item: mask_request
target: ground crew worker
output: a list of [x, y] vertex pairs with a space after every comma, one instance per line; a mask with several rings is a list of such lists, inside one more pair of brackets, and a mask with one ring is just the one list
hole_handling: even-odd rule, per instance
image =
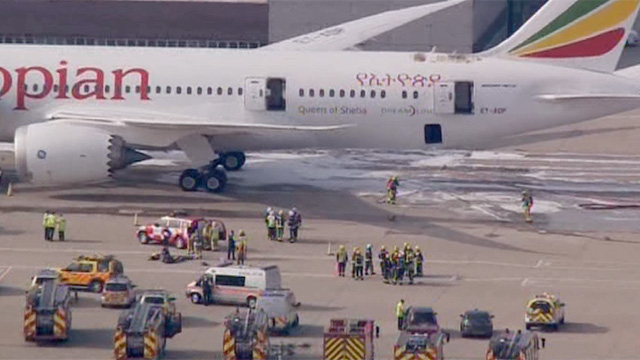
[[364, 258], [361, 252], [361, 248], [357, 248], [355, 256], [355, 279], [358, 280], [364, 280], [363, 272], [364, 268]]
[[422, 277], [423, 275], [423, 264], [424, 258], [420, 249], [419, 246], [415, 246], [415, 258], [416, 268], [415, 272], [417, 277]]
[[414, 275], [415, 271], [415, 265], [414, 261], [415, 259], [413, 251], [410, 247], [405, 254], [405, 272], [407, 275], [409, 279], [409, 284], [413, 284]]
[[211, 245], [211, 234], [212, 222], [208, 220], [205, 220], [205, 223], [203, 231], [203, 249], [206, 249], [205, 246], [209, 247], [210, 250], [214, 250], [213, 249]]
[[239, 230], [237, 245], [238, 257], [237, 264], [240, 265], [244, 265], [245, 259], [246, 261], [247, 249], [247, 239], [244, 230]]
[[522, 206], [525, 219], [526, 222], [530, 223], [532, 222], [531, 213], [531, 209], [533, 205], [533, 198], [530, 191], [529, 190], [525, 190], [522, 194]]
[[48, 233], [47, 223], [47, 219], [49, 215], [49, 210], [46, 210], [43, 216], [43, 222], [44, 236], [44, 240], [47, 241], [49, 240]]
[[341, 277], [345, 277], [345, 273], [346, 267], [348, 260], [348, 254], [346, 249], [344, 245], [340, 245], [339, 251], [337, 252], [336, 256], [336, 260], [338, 267], [338, 276]]
[[387, 203], [391, 204], [395, 204], [396, 200], [397, 190], [399, 183], [398, 179], [396, 175], [392, 175], [394, 176], [391, 176], [387, 183], [386, 187], [387, 191]]
[[394, 284], [397, 284], [402, 285], [403, 278], [404, 274], [405, 264], [405, 257], [403, 252], [399, 252], [397, 258], [395, 266], [396, 271], [395, 272]]
[[271, 242], [276, 240], [276, 217], [274, 211], [271, 211], [267, 217], [267, 222], [268, 238]]
[[285, 222], [284, 210], [279, 210], [276, 216], [276, 237], [279, 242], [283, 241]]
[[373, 264], [373, 259], [372, 246], [371, 244], [367, 244], [366, 248], [365, 257], [365, 268], [364, 272], [366, 276], [370, 275], [368, 274], [375, 275]]
[[203, 301], [204, 306], [208, 306], [208, 305], [211, 301], [211, 282], [210, 277], [208, 274], [204, 274], [202, 280]]
[[194, 248], [195, 258], [198, 259], [202, 259], [202, 255], [203, 239], [201, 236], [197, 236], [196, 234], [194, 241]]
[[389, 255], [384, 245], [380, 246], [380, 250], [378, 255], [381, 272], [383, 276], [384, 281], [387, 282], [388, 280], [388, 268], [387, 263]]
[[397, 266], [399, 255], [399, 251], [397, 246], [394, 246], [393, 252], [391, 254], [389, 271], [390, 269], [389, 275], [391, 279], [392, 284], [396, 285], [398, 277], [397, 273], [398, 271]]
[[356, 257], [357, 249], [355, 246], [352, 251], [351, 261], [352, 277], [353, 278], [357, 277], [356, 276]]
[[56, 225], [56, 217], [55, 212], [49, 212], [45, 219], [45, 230], [47, 234], [47, 240], [49, 241], [53, 241]]
[[227, 259], [230, 260], [236, 260], [235, 252], [236, 250], [236, 246], [235, 235], [233, 230], [230, 230], [230, 232], [228, 236], [228, 240]]
[[405, 314], [404, 309], [404, 300], [402, 299], [397, 303], [396, 307], [396, 311], [397, 323], [398, 330], [402, 330], [403, 326], [404, 314]]
[[289, 241], [293, 244], [298, 238], [298, 230], [302, 223], [301, 216], [296, 207], [293, 207], [289, 213], [288, 220], [288, 224], [290, 232], [290, 236]]
[[59, 214], [59, 215], [56, 220], [58, 231], [59, 240], [61, 241], [65, 241], [66, 223], [66, 219], [65, 219], [63, 214]]

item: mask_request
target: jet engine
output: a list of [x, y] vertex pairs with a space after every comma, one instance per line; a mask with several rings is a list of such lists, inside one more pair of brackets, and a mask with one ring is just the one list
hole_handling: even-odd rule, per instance
[[16, 167], [19, 177], [23, 180], [39, 184], [64, 184], [90, 182], [104, 180], [110, 177], [113, 171], [121, 169], [133, 163], [148, 159], [148, 156], [127, 147], [122, 138], [110, 134], [103, 130], [79, 125], [60, 123], [39, 123], [18, 128], [15, 133], [14, 146]]

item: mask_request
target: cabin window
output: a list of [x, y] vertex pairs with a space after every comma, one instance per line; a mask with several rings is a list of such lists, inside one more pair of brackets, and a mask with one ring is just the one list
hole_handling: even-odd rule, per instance
[[315, 92], [314, 89], [309, 89], [309, 97], [313, 97], [315, 96]]
[[140, 86], [136, 86], [135, 89], [135, 93], [138, 93], [139, 94], [141, 90], [141, 87]]
[[89, 85], [85, 85], [84, 87], [84, 91], [85, 93], [89, 93], [90, 90]]
[[403, 90], [402, 93], [402, 98], [405, 99], [407, 98], [407, 91]]
[[365, 90], [361, 90], [360, 93], [360, 97], [362, 98], [366, 97], [366, 92]]
[[131, 91], [131, 87], [127, 85], [126, 87], [125, 85], [125, 91], [126, 93], [130, 93]]
[[386, 91], [384, 90], [383, 89], [380, 93], [380, 97], [384, 99], [385, 97], [386, 99]]
[[187, 87], [186, 89], [186, 93], [187, 95], [191, 95], [192, 93], [192, 89], [191, 87]]
[[350, 90], [350, 97], [353, 98], [356, 96], [356, 91], [354, 90]]
[[200, 87], [197, 88], [197, 93], [198, 95], [202, 95], [202, 88]]
[[180, 94], [182, 93], [182, 89], [179, 85], [177, 88], [176, 86], [176, 94]]
[[110, 87], [109, 85], [105, 85], [105, 93], [110, 93]]
[[160, 86], [156, 86], [155, 92], [157, 93], [155, 94], [160, 94], [161, 92], [161, 88]]
[[58, 91], [59, 87], [56, 83], [54, 86], [53, 84], [53, 91], [56, 92]]
[[171, 86], [167, 86], [166, 88], [166, 92], [167, 94], [171, 94]]
[[320, 97], [324, 97], [325, 96], [325, 92], [324, 89], [320, 89], [319, 91], [319, 95]]
[[233, 90], [230, 86], [227, 90], [227, 94], [230, 95], [232, 95], [233, 94]]
[[419, 95], [418, 91], [414, 91], [413, 93], [413, 97], [414, 99], [418, 99]]
[[237, 94], [241, 96], [243, 93], [243, 88], [239, 87], [237, 90]]
[[345, 90], [341, 90], [339, 91], [339, 95], [341, 98], [345, 97], [346, 93]]
[[38, 91], [38, 84], [33, 84], [33, 90], [34, 92]]
[[335, 90], [333, 89], [332, 88], [329, 92], [329, 97], [332, 97], [332, 99], [335, 95]]
[[375, 98], [376, 97], [376, 93], [375, 90], [371, 90], [370, 95], [371, 98]]
[[299, 97], [304, 97], [304, 89], [299, 89]]
[[217, 93], [218, 95], [222, 95], [223, 93], [223, 89], [220, 87], [217, 88]]
[[207, 90], [207, 95], [212, 95], [213, 91], [214, 90], [210, 87], [208, 87]]

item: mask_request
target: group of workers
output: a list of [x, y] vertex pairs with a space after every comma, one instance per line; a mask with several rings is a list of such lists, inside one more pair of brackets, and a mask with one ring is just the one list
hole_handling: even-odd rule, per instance
[[[391, 253], [387, 251], [384, 245], [380, 247], [378, 254], [381, 272], [385, 283], [398, 284], [402, 285], [405, 275], [408, 280], [409, 284], [413, 284], [414, 278], [423, 276], [423, 269], [424, 257], [419, 247], [412, 248], [409, 243], [405, 243], [401, 251], [396, 245]], [[337, 272], [339, 277], [345, 277], [347, 264], [351, 259], [351, 265], [352, 277], [356, 280], [364, 280], [364, 276], [375, 275], [374, 264], [373, 248], [371, 244], [367, 244], [364, 255], [359, 247], [355, 247], [350, 257], [344, 245], [341, 245], [336, 255]]]
[[271, 241], [277, 241], [282, 242], [284, 238], [285, 225], [289, 226], [289, 242], [294, 244], [298, 239], [298, 231], [301, 226], [302, 222], [301, 216], [296, 207], [293, 207], [286, 216], [283, 210], [275, 211], [273, 208], [269, 207], [264, 211], [264, 219], [267, 230], [267, 238]]
[[227, 260], [231, 260], [236, 261], [236, 264], [240, 265], [244, 265], [247, 255], [248, 248], [247, 247], [247, 238], [246, 234], [244, 230], [239, 230], [237, 239], [234, 230], [230, 230], [228, 237]]
[[[188, 255], [192, 255], [197, 259], [202, 259], [202, 253], [203, 249], [208, 248], [216, 252], [219, 248], [218, 244], [219, 240], [219, 231], [212, 220], [200, 219], [192, 221], [187, 231], [188, 240], [187, 241], [187, 249]], [[168, 242], [168, 236], [165, 236], [165, 242]]]
[[66, 220], [62, 213], [57, 214], [56, 212], [50, 210], [46, 210], [43, 217], [44, 237], [45, 241], [53, 241], [57, 229], [59, 241], [65, 241], [66, 225]]

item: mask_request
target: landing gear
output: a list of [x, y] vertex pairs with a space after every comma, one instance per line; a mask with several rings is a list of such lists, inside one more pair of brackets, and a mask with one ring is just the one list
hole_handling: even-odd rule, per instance
[[185, 191], [195, 191], [201, 186], [209, 192], [218, 193], [222, 191], [225, 187], [227, 182], [227, 178], [226, 173], [222, 170], [217, 168], [221, 163], [221, 159], [216, 159], [209, 165], [198, 170], [196, 169], [188, 169], [183, 172], [180, 177], [179, 182], [180, 187]]
[[237, 171], [242, 168], [246, 161], [246, 155], [242, 152], [229, 152], [225, 153], [220, 153], [220, 161], [224, 168], [228, 171]]

